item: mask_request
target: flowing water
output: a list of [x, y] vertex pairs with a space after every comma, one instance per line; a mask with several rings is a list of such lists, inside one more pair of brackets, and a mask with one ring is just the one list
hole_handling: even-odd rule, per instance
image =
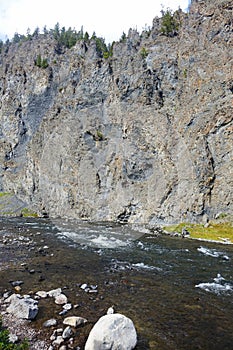
[[[10, 280], [23, 280], [22, 291], [26, 293], [52, 289], [61, 287], [71, 303], [80, 305], [75, 309], [77, 315], [87, 318], [90, 323], [80, 331], [80, 344], [82, 348], [89, 331], [98, 318], [104, 314], [108, 308], [113, 305], [115, 310], [131, 318], [135, 325], [138, 335], [137, 349], [182, 350], [202, 349], [207, 350], [233, 350], [233, 246], [164, 236], [156, 236], [134, 230], [130, 226], [99, 223], [71, 222], [59, 220], [13, 218], [11, 219], [1, 219], [0, 226], [0, 263], [1, 292], [10, 289]], [[59, 310], [58, 306], [48, 305], [43, 301], [37, 319], [34, 323], [39, 328], [44, 320], [58, 315]], [[80, 286], [84, 284], [91, 286], [86, 292]], [[12, 243], [4, 246], [4, 240]]]

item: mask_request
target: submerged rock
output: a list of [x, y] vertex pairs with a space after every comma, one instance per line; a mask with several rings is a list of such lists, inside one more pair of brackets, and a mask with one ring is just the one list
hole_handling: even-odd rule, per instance
[[130, 350], [134, 349], [137, 343], [137, 334], [132, 320], [121, 314], [109, 314], [100, 318], [94, 326], [91, 331], [85, 345], [85, 350]]

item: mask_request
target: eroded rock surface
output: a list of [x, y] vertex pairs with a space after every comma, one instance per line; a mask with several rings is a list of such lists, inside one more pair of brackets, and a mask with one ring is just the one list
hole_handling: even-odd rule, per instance
[[[53, 38], [40, 36], [20, 44], [12, 44], [1, 52], [0, 80], [0, 189], [5, 192], [14, 192], [17, 197], [40, 212], [46, 212], [52, 217], [63, 216], [96, 220], [116, 220], [124, 222], [147, 222], [154, 223], [183, 221], [201, 221], [204, 214], [212, 217], [219, 213], [232, 213], [233, 197], [232, 100], [233, 86], [232, 67], [233, 63], [232, 36], [232, 4], [230, 0], [192, 1], [189, 14], [180, 14], [181, 27], [177, 36], [169, 37], [160, 34], [160, 18], [155, 18], [151, 32], [140, 35], [131, 29], [125, 42], [115, 42], [112, 58], [99, 58], [94, 44], [80, 41], [72, 48], [61, 53], [55, 50], [56, 44]], [[38, 54], [48, 59], [48, 68], [42, 69], [34, 64]]]

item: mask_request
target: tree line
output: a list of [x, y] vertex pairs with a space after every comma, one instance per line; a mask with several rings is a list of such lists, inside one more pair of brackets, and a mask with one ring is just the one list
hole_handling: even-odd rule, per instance
[[[44, 27], [42, 33], [38, 27], [31, 33], [31, 29], [28, 29], [26, 35], [22, 35], [18, 33], [15, 33], [11, 41], [8, 38], [5, 43], [0, 39], [0, 53], [4, 46], [8, 46], [12, 43], [21, 43], [28, 40], [39, 37], [41, 35], [47, 36], [51, 36], [57, 41], [56, 48], [57, 53], [62, 53], [64, 48], [72, 48], [77, 42], [81, 40], [88, 43], [94, 40], [96, 44], [96, 50], [99, 56], [105, 58], [112, 56], [113, 51], [113, 47], [115, 42], [107, 45], [104, 38], [97, 36], [95, 32], [90, 36], [88, 32], [84, 32], [83, 27], [77, 32], [76, 29], [61, 27], [57, 22], [53, 29], [48, 30], [46, 26]], [[167, 10], [161, 10], [161, 26], [160, 30], [161, 34], [172, 37], [178, 34], [179, 28], [181, 23], [180, 20], [180, 9], [174, 12], [168, 8]], [[127, 39], [127, 35], [123, 32], [120, 42], [125, 42]], [[42, 64], [39, 61], [38, 65]], [[147, 32], [150, 33], [150, 30]]]

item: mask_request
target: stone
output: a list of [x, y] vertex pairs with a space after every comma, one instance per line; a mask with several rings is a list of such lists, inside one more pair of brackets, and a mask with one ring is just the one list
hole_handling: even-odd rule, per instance
[[62, 294], [57, 295], [55, 298], [55, 303], [59, 305], [67, 304], [67, 299], [66, 295], [61, 293]]
[[25, 319], [32, 320], [37, 316], [38, 310], [38, 301], [35, 300], [27, 296], [28, 297], [23, 297], [18, 294], [14, 294], [9, 297], [6, 301], [9, 305], [6, 310], [9, 313], [13, 314], [15, 317]]
[[69, 310], [73, 309], [72, 308], [72, 304], [70, 303], [66, 303], [68, 304], [63, 305], [63, 309], [68, 311]]
[[35, 293], [37, 294], [36, 295], [40, 297], [41, 298], [46, 298], [48, 295], [49, 294], [45, 291], [39, 291]]
[[65, 345], [61, 345], [63, 346], [59, 347], [59, 350], [67, 350], [67, 346]]
[[121, 314], [112, 314], [106, 315], [100, 318], [91, 330], [85, 345], [85, 350], [130, 350], [134, 349], [137, 343], [137, 334], [132, 320]]
[[22, 285], [24, 282], [20, 280], [16, 281], [11, 282], [12, 286], [15, 287]]
[[44, 328], [45, 327], [52, 327], [57, 325], [57, 320], [55, 319], [50, 319], [46, 321], [43, 323]]
[[60, 346], [64, 341], [63, 337], [59, 335], [59, 336], [56, 337], [56, 338], [52, 343], [53, 346]]
[[77, 327], [86, 323], [88, 321], [85, 318], [76, 316], [69, 316], [64, 319], [63, 324], [66, 325], [73, 327]]
[[54, 298], [61, 294], [62, 292], [61, 288], [56, 288], [58, 289], [50, 290], [48, 293], [48, 294], [50, 297], [54, 297]]
[[114, 313], [114, 309], [113, 306], [109, 308], [108, 307], [107, 314], [113, 314]]
[[81, 285], [80, 288], [84, 290], [89, 286], [85, 283]]
[[69, 339], [73, 334], [73, 332], [70, 326], [67, 326], [64, 330], [62, 334], [63, 339]]

